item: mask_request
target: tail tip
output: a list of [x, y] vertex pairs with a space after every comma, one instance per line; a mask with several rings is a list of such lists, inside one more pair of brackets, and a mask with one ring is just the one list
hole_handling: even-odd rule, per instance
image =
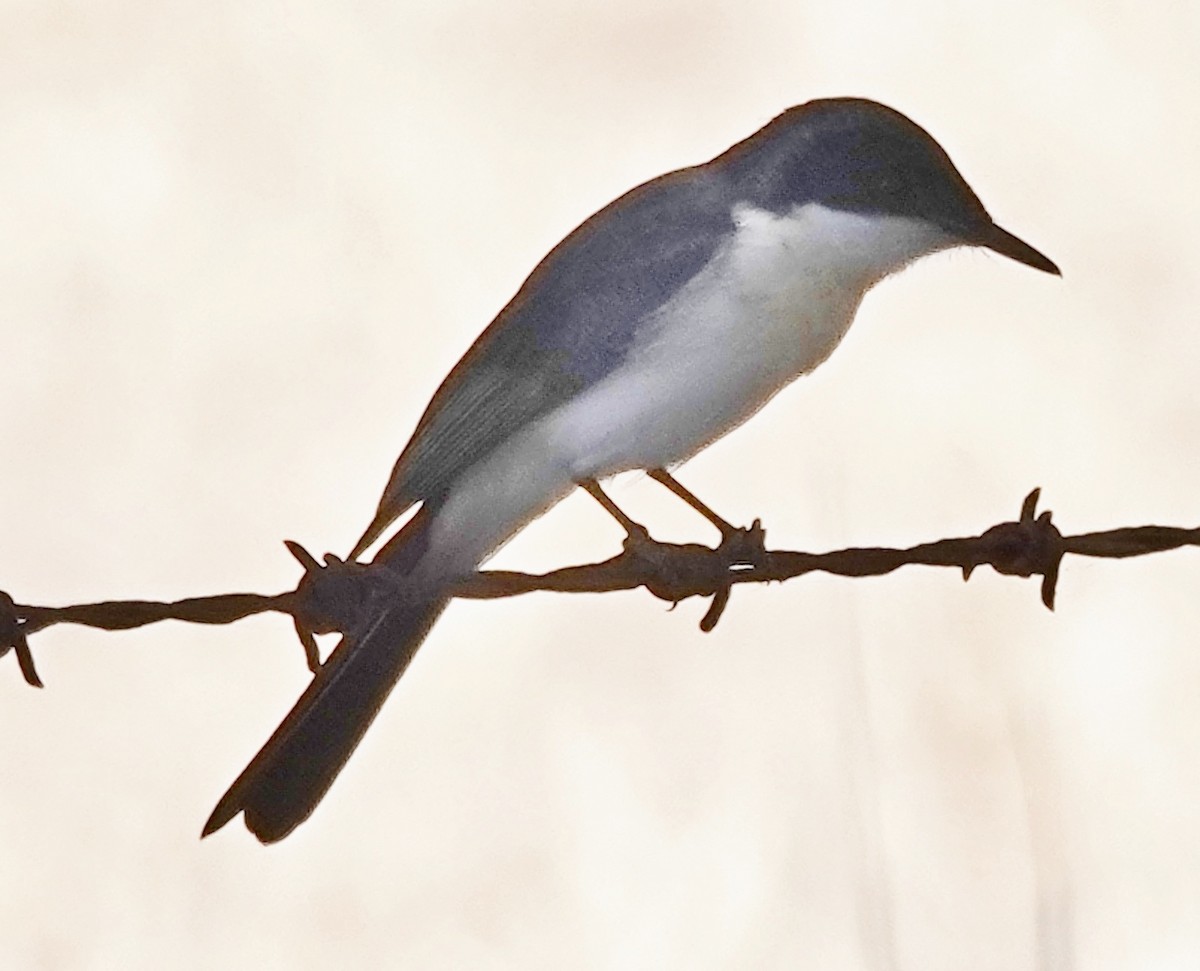
[[267, 845], [275, 843], [285, 838], [307, 817], [274, 819], [255, 812], [252, 807], [239, 806], [233, 809], [219, 803], [203, 827], [200, 838], [205, 839], [225, 826], [240, 813], [248, 831], [262, 844]]
[[228, 793], [216, 806], [203, 827], [200, 838], [205, 839], [225, 826], [244, 808], [240, 805], [234, 804], [229, 800]]

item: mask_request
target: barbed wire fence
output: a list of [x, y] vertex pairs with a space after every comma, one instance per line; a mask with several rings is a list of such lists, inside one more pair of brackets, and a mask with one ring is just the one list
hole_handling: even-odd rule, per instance
[[[1037, 512], [1040, 489], [1034, 489], [1024, 500], [1017, 520], [996, 525], [976, 536], [944, 539], [905, 548], [859, 547], [823, 553], [766, 550], [758, 522], [721, 546], [663, 543], [645, 536], [631, 537], [620, 554], [605, 561], [559, 569], [543, 574], [484, 569], [464, 579], [452, 595], [464, 599], [494, 599], [538, 591], [596, 593], [643, 588], [672, 605], [692, 597], [709, 598], [711, 603], [699, 626], [705, 632], [713, 630], [728, 604], [734, 586], [745, 583], [780, 582], [815, 572], [851, 577], [880, 576], [910, 564], [958, 568], [966, 581], [977, 567], [988, 565], [1001, 574], [1041, 578], [1040, 596], [1044, 606], [1053, 610], [1061, 560], [1067, 555], [1123, 559], [1200, 544], [1200, 529], [1150, 525], [1063, 536], [1053, 523], [1051, 511]], [[290, 614], [312, 672], [321, 666], [315, 634], [349, 631], [404, 579], [388, 568], [386, 552], [369, 564], [346, 562], [329, 553], [321, 563], [298, 543], [285, 541], [305, 572], [295, 590], [273, 595], [238, 593], [189, 598], [172, 602], [126, 600], [53, 607], [20, 604], [0, 589], [0, 657], [13, 652], [26, 683], [41, 688], [28, 638], [51, 625], [66, 623], [113, 631], [131, 629], [170, 619], [210, 625], [228, 624], [262, 612]]]

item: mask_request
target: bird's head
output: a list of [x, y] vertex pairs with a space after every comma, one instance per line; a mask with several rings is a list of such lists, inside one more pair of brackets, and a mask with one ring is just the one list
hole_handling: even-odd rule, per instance
[[946, 236], [946, 245], [982, 246], [1046, 273], [1061, 274], [1057, 266], [1043, 254], [996, 224], [941, 146], [921, 127], [902, 114], [875, 101], [853, 98], [816, 100], [790, 109], [713, 161], [714, 166], [734, 180], [745, 201], [778, 213], [809, 203], [864, 216], [897, 217], [926, 222]]

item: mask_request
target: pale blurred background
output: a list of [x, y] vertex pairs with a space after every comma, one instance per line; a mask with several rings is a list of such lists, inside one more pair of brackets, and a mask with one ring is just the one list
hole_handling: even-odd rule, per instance
[[[1062, 264], [1061, 282], [986, 253], [960, 251], [928, 260], [871, 294], [845, 344], [821, 370], [681, 471], [682, 480], [734, 521], [763, 516], [775, 548], [824, 549], [970, 535], [1014, 514], [1036, 484], [1065, 532], [1200, 520], [1200, 242], [1200, 15], [1192, 3], [613, 3], [9, 2], [0, 7], [0, 455], [0, 586], [27, 604], [289, 589], [298, 576], [281, 539], [344, 553], [367, 521], [394, 459], [439, 380], [550, 247], [586, 215], [641, 180], [715, 155], [789, 105], [824, 95], [865, 94], [905, 111], [940, 139], [996, 218]], [[197, 835], [214, 802], [301, 692], [307, 676], [287, 618], [262, 617], [225, 629], [166, 624], [122, 635], [59, 627], [32, 641], [47, 690], [26, 688], [11, 657], [0, 662], [0, 966], [16, 968], [470, 968], [1189, 969], [1200, 967], [1200, 558], [1188, 550], [1124, 563], [1068, 560], [1055, 615], [1039, 606], [1036, 582], [914, 568], [874, 581], [816, 577], [738, 593], [715, 634], [699, 633], [700, 602], [669, 612], [645, 593], [457, 604], [441, 623], [325, 804], [284, 844], [264, 850], [237, 823], [201, 844]], [[621, 536], [591, 502], [572, 498], [503, 552], [499, 564], [538, 569], [611, 555]], [[710, 540], [711, 531], [649, 481], [631, 476], [614, 495], [664, 537]]]

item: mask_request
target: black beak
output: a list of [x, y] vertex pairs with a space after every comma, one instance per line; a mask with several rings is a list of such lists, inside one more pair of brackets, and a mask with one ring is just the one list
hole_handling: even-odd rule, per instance
[[1019, 238], [1003, 229], [994, 223], [989, 223], [982, 230], [972, 235], [970, 243], [988, 248], [1000, 254], [1038, 270], [1060, 276], [1061, 272], [1056, 264], [1043, 254]]

